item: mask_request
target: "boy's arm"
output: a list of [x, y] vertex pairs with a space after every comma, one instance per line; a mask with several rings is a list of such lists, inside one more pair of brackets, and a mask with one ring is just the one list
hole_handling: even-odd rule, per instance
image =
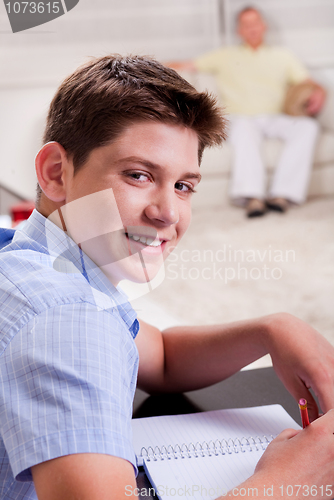
[[[275, 314], [263, 318], [217, 326], [195, 327], [175, 327], [162, 332], [141, 322], [141, 330], [137, 337], [140, 359], [138, 383], [145, 390], [152, 392], [161, 390], [182, 391], [205, 386], [226, 378], [250, 362], [266, 353], [270, 353], [276, 372], [295, 398], [305, 397], [311, 405], [310, 418], [314, 419], [318, 414], [317, 407], [308, 388], [312, 387], [319, 398], [322, 409], [328, 413], [300, 432], [291, 429], [283, 432], [271, 443], [261, 459], [253, 476], [224, 497], [249, 497], [281, 499], [311, 496], [317, 499], [334, 496], [334, 411], [327, 411], [334, 407], [334, 349], [321, 335], [302, 321], [288, 314]], [[298, 484], [303, 489], [297, 493]], [[273, 492], [266, 493], [269, 486]], [[291, 495], [291, 486], [294, 490]]]
[[162, 391], [179, 392], [201, 388], [225, 379], [251, 362], [268, 353], [272, 358], [274, 369], [286, 387], [297, 401], [302, 397], [308, 400], [311, 420], [318, 416], [318, 408], [308, 388], [313, 389], [318, 397], [322, 410], [325, 412], [334, 407], [334, 349], [319, 333], [302, 321], [288, 314], [281, 313], [260, 318], [223, 325], [188, 327], [174, 327], [161, 332], [157, 329], [143, 322], [136, 340], [140, 358], [138, 380], [138, 386], [150, 393]]
[[126, 498], [137, 498], [136, 494], [136, 484], [133, 466], [128, 461], [114, 456], [92, 453], [81, 453], [61, 457], [41, 463], [31, 468], [35, 487], [37, 494], [39, 500], [118, 500]]

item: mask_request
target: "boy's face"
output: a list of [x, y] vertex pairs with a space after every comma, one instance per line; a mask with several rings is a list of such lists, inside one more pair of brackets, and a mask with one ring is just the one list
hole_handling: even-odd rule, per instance
[[74, 176], [72, 163], [65, 173], [64, 181], [66, 188], [66, 205], [62, 208], [69, 232], [74, 239], [111, 280], [115, 285], [124, 278], [137, 282], [144, 282], [156, 275], [164, 259], [177, 244], [189, 226], [191, 215], [191, 203], [192, 191], [201, 179], [198, 161], [198, 137], [195, 132], [185, 127], [147, 121], [135, 123], [127, 128], [114, 142], [92, 151], [84, 166]]

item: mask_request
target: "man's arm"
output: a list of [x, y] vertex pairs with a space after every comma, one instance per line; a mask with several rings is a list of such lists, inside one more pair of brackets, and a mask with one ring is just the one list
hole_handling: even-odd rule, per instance
[[302, 321], [288, 314], [282, 313], [270, 315], [262, 318], [220, 325], [189, 327], [174, 327], [161, 332], [157, 329], [142, 322], [136, 341], [140, 357], [138, 380], [138, 386], [150, 393], [165, 391], [179, 392], [201, 388], [223, 380], [253, 361], [269, 353], [273, 362], [274, 369], [286, 387], [297, 401], [303, 396], [309, 403], [311, 420], [318, 416], [318, 408], [308, 388], [314, 389], [324, 413], [334, 406], [334, 349], [319, 333]]
[[82, 453], [69, 455], [47, 461], [32, 467], [32, 473], [35, 487], [37, 494], [39, 500], [120, 500], [126, 498], [137, 498], [136, 494], [136, 484], [133, 466], [127, 461], [123, 459], [109, 455], [90, 453]]
[[166, 65], [167, 66], [177, 71], [185, 71], [196, 72], [197, 70], [196, 66], [194, 61], [190, 60], [185, 60], [187, 61], [169, 61], [165, 63]]

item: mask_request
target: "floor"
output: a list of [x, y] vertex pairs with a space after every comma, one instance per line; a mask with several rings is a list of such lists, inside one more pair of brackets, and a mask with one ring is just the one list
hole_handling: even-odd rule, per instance
[[[178, 247], [165, 262], [165, 276], [162, 283], [151, 292], [132, 302], [140, 317], [162, 328], [178, 324], [213, 324], [255, 317], [280, 311], [289, 312], [308, 322], [319, 331], [334, 345], [334, 198], [314, 199], [301, 207], [293, 207], [285, 214], [271, 212], [260, 218], [247, 219], [242, 209], [231, 206], [223, 209], [207, 209], [195, 212], [189, 229]], [[250, 368], [271, 365], [268, 356], [252, 364]]]

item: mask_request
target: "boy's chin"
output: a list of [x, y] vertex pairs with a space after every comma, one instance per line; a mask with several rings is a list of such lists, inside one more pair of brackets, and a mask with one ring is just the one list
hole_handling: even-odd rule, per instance
[[154, 265], [152, 264], [146, 265], [141, 262], [134, 264], [128, 265], [118, 262], [111, 264], [107, 265], [100, 268], [101, 270], [116, 287], [119, 282], [126, 280], [138, 284], [142, 284], [149, 283], [156, 278], [164, 262], [160, 262]]

